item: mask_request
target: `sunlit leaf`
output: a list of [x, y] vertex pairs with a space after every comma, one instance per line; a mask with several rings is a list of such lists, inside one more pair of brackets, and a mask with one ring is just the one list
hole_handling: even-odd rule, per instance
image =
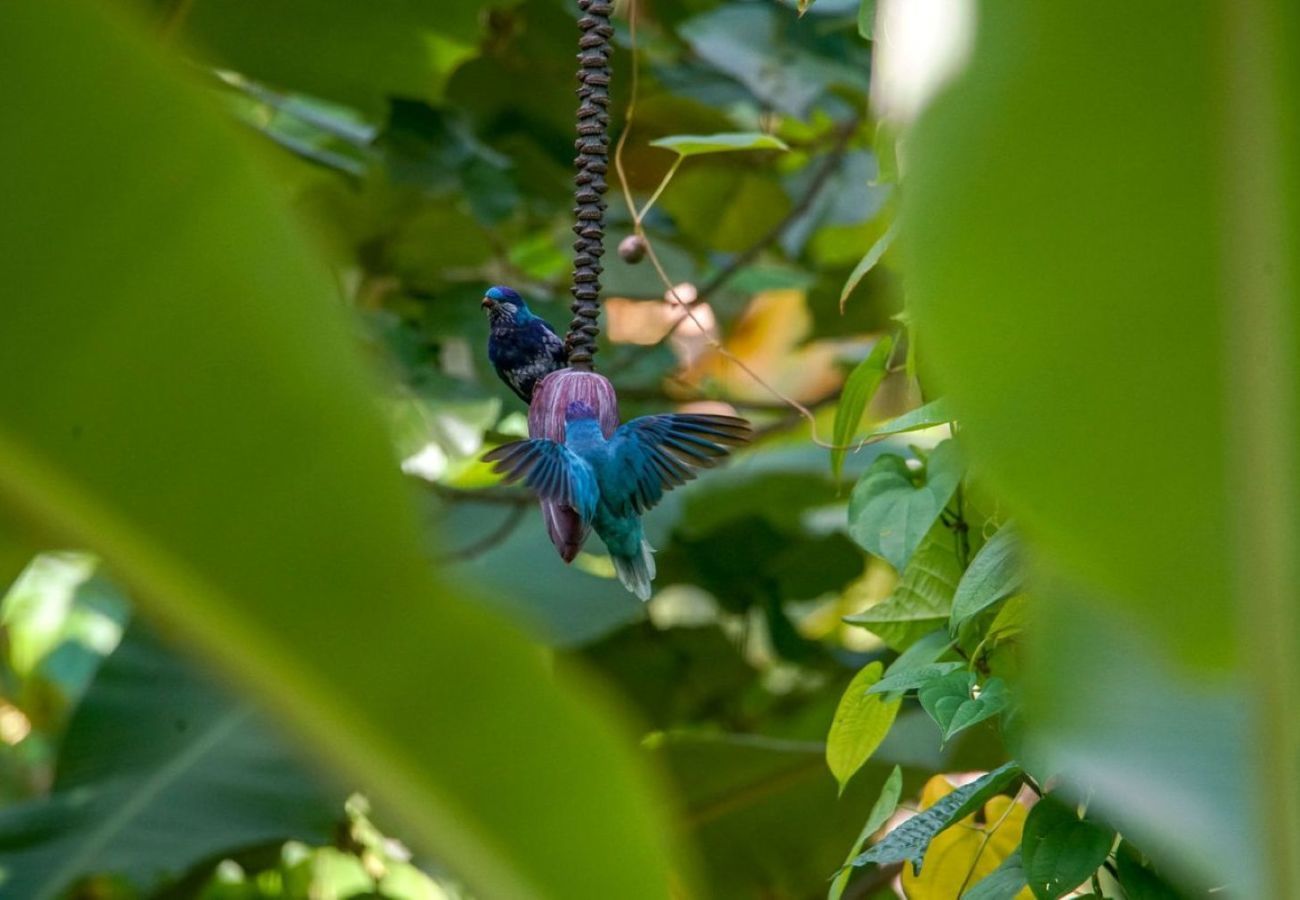
[[652, 146], [671, 150], [683, 157], [688, 157], [707, 154], [745, 150], [788, 150], [789, 148], [783, 141], [771, 135], [755, 132], [745, 133], [725, 133], [708, 135], [678, 135], [658, 139], [650, 142]]
[[861, 259], [850, 274], [841, 292], [839, 300], [841, 313], [848, 298], [864, 277], [877, 265], [891, 245], [896, 235], [896, 223], [891, 223], [888, 229], [874, 242]]
[[833, 477], [838, 481], [848, 446], [855, 434], [868, 405], [885, 376], [894, 343], [891, 336], [883, 336], [877, 341], [870, 354], [857, 365], [846, 380], [836, 411], [832, 439], [831, 461]]
[[889, 731], [899, 708], [900, 701], [886, 698], [868, 691], [880, 679], [884, 665], [878, 661], [866, 666], [858, 672], [845, 691], [836, 710], [827, 739], [826, 757], [829, 768], [839, 784], [841, 791], [853, 775], [871, 756]]

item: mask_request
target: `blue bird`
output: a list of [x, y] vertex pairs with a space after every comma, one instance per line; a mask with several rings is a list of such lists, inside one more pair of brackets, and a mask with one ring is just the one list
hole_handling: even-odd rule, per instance
[[665, 492], [696, 477], [696, 469], [711, 468], [730, 452], [727, 448], [751, 441], [753, 433], [747, 420], [726, 415], [670, 414], [639, 417], [620, 426], [608, 440], [604, 437], [594, 408], [578, 400], [566, 407], [564, 443], [541, 439], [509, 443], [484, 454], [507, 484], [521, 481], [544, 499], [573, 509], [583, 523], [583, 536], [592, 527], [605, 543], [622, 584], [642, 600], [649, 600], [655, 569], [652, 551], [643, 534], [641, 515], [658, 503]]
[[487, 311], [489, 322], [488, 356], [498, 376], [526, 403], [530, 402], [536, 385], [547, 375], [567, 365], [567, 351], [562, 340], [545, 320], [532, 314], [522, 297], [510, 287], [493, 286], [486, 293], [480, 306]]

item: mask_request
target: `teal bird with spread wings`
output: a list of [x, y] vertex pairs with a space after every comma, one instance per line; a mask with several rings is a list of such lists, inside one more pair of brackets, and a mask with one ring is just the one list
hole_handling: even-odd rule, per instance
[[735, 447], [751, 441], [754, 432], [746, 420], [730, 416], [695, 414], [669, 414], [640, 417], [621, 425], [608, 440], [604, 437], [594, 409], [584, 402], [572, 402], [565, 410], [565, 442], [540, 439], [514, 442], [496, 448], [485, 455], [508, 484], [521, 481], [544, 499], [571, 508], [582, 522], [583, 536], [592, 528], [606, 544], [620, 580], [626, 588], [642, 600], [649, 600], [655, 569], [652, 550], [644, 536], [641, 518], [669, 490], [695, 478], [698, 469], [715, 467]]

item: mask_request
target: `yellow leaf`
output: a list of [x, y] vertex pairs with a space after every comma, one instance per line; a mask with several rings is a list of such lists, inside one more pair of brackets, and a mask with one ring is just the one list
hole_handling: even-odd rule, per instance
[[[921, 875], [915, 875], [910, 866], [904, 866], [902, 877], [903, 890], [908, 900], [954, 900], [991, 872], [1019, 846], [1027, 809], [1012, 798], [1000, 795], [990, 799], [983, 809], [983, 824], [977, 825], [974, 813], [934, 837], [925, 857]], [[921, 808], [925, 809], [955, 788], [940, 774], [926, 783], [921, 795]], [[1016, 900], [1033, 900], [1033, 894], [1026, 888], [1016, 895]]]

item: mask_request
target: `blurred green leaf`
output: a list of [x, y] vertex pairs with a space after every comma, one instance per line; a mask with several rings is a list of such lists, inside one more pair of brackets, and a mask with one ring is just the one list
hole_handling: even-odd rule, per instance
[[885, 376], [894, 343], [893, 338], [886, 335], [877, 340], [869, 355], [856, 366], [845, 382], [836, 411], [833, 430], [831, 457], [832, 475], [838, 482], [847, 448], [855, 434], [868, 405]]
[[1038, 900], [1054, 900], [1068, 893], [1088, 879], [1108, 857], [1116, 836], [1114, 831], [1102, 825], [1079, 817], [1073, 804], [1067, 804], [1054, 793], [1041, 798], [1031, 809], [1025, 823], [1022, 841], [1022, 863], [1028, 885]]
[[882, 866], [910, 860], [915, 872], [920, 872], [926, 851], [934, 837], [946, 828], [977, 809], [1020, 775], [1020, 769], [1014, 762], [1006, 764], [947, 794], [925, 810], [911, 817], [898, 826], [876, 845], [853, 860], [852, 865], [857, 868], [872, 863]]
[[902, 787], [902, 773], [899, 767], [895, 766], [882, 786], [880, 794], [872, 808], [855, 843], [851, 848], [843, 866], [835, 875], [827, 895], [827, 900], [840, 900], [853, 872], [852, 862], [869, 838], [884, 825], [897, 809]]
[[772, 149], [786, 151], [790, 148], [782, 141], [774, 136], [757, 132], [723, 133], [707, 135], [677, 135], [650, 141], [651, 146], [672, 150], [680, 156], [685, 157], [742, 150], [763, 150]]
[[849, 780], [876, 750], [893, 724], [900, 702], [869, 693], [869, 689], [879, 680], [883, 671], [883, 663], [876, 661], [862, 668], [850, 683], [842, 696], [832, 721], [827, 739], [826, 756], [828, 766], [839, 784], [841, 793]]
[[[1094, 792], [1094, 803], [1125, 836], [1135, 841], [1172, 876], [1206, 885], [1229, 883], [1244, 897], [1268, 896], [1256, 888], [1263, 875], [1253, 863], [1265, 823], [1253, 816], [1249, 785], [1248, 711], [1240, 687], [1190, 675], [1163, 655], [1128, 615], [1112, 609], [1103, 619], [1096, 612], [1110, 601], [1055, 583], [1035, 610], [1033, 641], [1028, 643], [1030, 674], [1019, 683], [1026, 696], [1027, 749], [1034, 759], [1036, 778], [1064, 773]], [[1042, 656], [1051, 654], [1053, 665], [1045, 665]], [[1054, 649], [1071, 646], [1070, 654]]]
[[858, 31], [860, 36], [867, 40], [874, 40], [874, 35], [877, 0], [861, 0], [859, 7], [858, 20]]
[[689, 19], [679, 27], [679, 33], [697, 54], [715, 68], [738, 80], [758, 98], [781, 112], [800, 118], [807, 115], [818, 98], [835, 86], [865, 91], [869, 84], [866, 56], [854, 58], [866, 48], [845, 44], [841, 53], [833, 55], [814, 52], [812, 45], [818, 38], [810, 29], [801, 28], [794, 10], [771, 4], [732, 3], [720, 6]]
[[1009, 525], [1003, 525], [981, 548], [963, 574], [955, 593], [950, 620], [950, 630], [956, 632], [965, 622], [999, 601], [1017, 592], [1021, 587], [1024, 575], [1018, 535]]
[[672, 216], [679, 229], [696, 243], [724, 252], [742, 252], [764, 236], [789, 210], [791, 201], [776, 179], [768, 173], [747, 170], [731, 166], [724, 167], [699, 165], [686, 169], [676, 176], [660, 201], [660, 206]]
[[950, 536], [945, 533], [929, 536], [903, 571], [902, 579], [895, 590], [886, 601], [844, 619], [848, 623], [861, 626], [874, 633], [893, 649], [903, 651], [948, 619], [953, 595], [962, 573]]
[[961, 481], [963, 466], [955, 441], [948, 440], [935, 448], [924, 467], [910, 463], [903, 457], [891, 454], [879, 456], [854, 487], [849, 506], [849, 534], [865, 549], [887, 560], [901, 573], [905, 570], [911, 557], [939, 518]]
[[863, 256], [850, 274], [841, 292], [839, 303], [842, 312], [849, 297], [861, 281], [880, 261], [893, 242], [896, 232], [896, 223], [891, 223], [889, 227], [872, 245]]
[[476, 54], [480, 36], [480, 9], [491, 4], [471, 0], [436, 10], [415, 0], [381, 0], [377, 6], [360, 7], [342, 0], [285, 0], [272, 4], [248, 4], [232, 0], [206, 0], [175, 8], [169, 28], [179, 31], [195, 48], [221, 67], [235, 70], [264, 83], [351, 105], [376, 115], [382, 112], [389, 95], [434, 101], [439, 99], [454, 69]]
[[1185, 896], [1169, 884], [1143, 860], [1141, 853], [1128, 840], [1122, 840], [1115, 854], [1117, 878], [1127, 900], [1180, 900]]
[[[155, 59], [155, 50], [93, 3], [6, 6], [0, 14], [0, 97], [13, 129], [32, 137], [0, 146], [0, 189], [9, 213], [0, 220], [0, 260], [9, 290], [25, 299], [0, 313], [0, 470], [6, 502], [24, 518], [98, 550], [133, 587], [143, 605], [216, 657], [306, 733], [319, 753], [362, 772], [416, 835], [483, 892], [519, 897], [574, 897], [599, 889], [631, 897], [664, 897], [670, 848], [639, 768], [600, 718], [609, 711], [594, 699], [554, 684], [529, 642], [432, 578], [408, 495], [382, 432], [370, 390], [327, 274], [308, 252], [270, 186], [198, 93]], [[505, 733], [531, 735], [526, 755], [498, 737]], [[53, 334], [76, 352], [51, 354], [42, 336]], [[96, 134], [97, 152], [84, 153], [86, 134]], [[40, 403], [32, 402], [31, 384], [42, 384]]]
[[1020, 849], [1019, 848], [1003, 860], [995, 870], [976, 883], [972, 888], [961, 895], [961, 900], [1014, 900], [1021, 890], [1027, 886]]
[[0, 890], [7, 896], [41, 900], [58, 897], [78, 879], [98, 871], [129, 877], [138, 889], [148, 888], [160, 874], [175, 874], [227, 848], [289, 838], [325, 842], [340, 812], [283, 742], [271, 736], [246, 703], [235, 701], [205, 678], [197, 675], [135, 625], [101, 668], [70, 723], [60, 751], [52, 795], [6, 809], [0, 815]]

